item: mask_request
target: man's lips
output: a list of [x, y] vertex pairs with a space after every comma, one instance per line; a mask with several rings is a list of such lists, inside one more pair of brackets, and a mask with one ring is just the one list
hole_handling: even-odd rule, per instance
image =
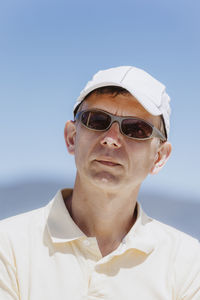
[[104, 165], [111, 166], [120, 166], [120, 164], [116, 162], [108, 160], [100, 159], [98, 159], [94, 160]]

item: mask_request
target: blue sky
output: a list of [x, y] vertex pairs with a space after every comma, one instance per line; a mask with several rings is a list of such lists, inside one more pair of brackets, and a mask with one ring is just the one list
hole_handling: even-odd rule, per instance
[[199, 153], [200, 145], [198, 133], [200, 129], [199, 121], [200, 101], [199, 97], [200, 73], [200, 21], [199, 17], [200, 5], [199, 0], [187, 1], [183, 0], [169, 1], [147, 0], [100, 1], [90, 0], [79, 1], [49, 0], [17, 0], [1, 1], [0, 8], [0, 36], [1, 40], [0, 55], [0, 122], [1, 126], [0, 135], [1, 139], [0, 156], [0, 184], [6, 184], [33, 177], [56, 178], [71, 178], [75, 173], [73, 158], [67, 153], [63, 137], [63, 128], [66, 121], [72, 118], [72, 110], [75, 100], [86, 83], [94, 73], [100, 69], [122, 65], [133, 65], [144, 69], [164, 83], [171, 98], [172, 114], [170, 140], [173, 146], [173, 152], [168, 164], [159, 175], [149, 177], [144, 184], [147, 188], [188, 195], [200, 201], [199, 175], [200, 163]]

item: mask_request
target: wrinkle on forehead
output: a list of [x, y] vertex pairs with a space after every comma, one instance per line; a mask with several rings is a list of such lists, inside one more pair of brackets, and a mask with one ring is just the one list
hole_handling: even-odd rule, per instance
[[160, 116], [154, 116], [149, 113], [138, 101], [137, 99], [130, 94], [117, 94], [119, 95], [105, 94], [100, 95], [96, 93], [92, 94], [83, 102], [82, 106], [82, 110], [85, 109], [93, 108], [100, 109], [107, 111], [115, 115], [122, 116], [129, 116], [141, 118], [151, 123], [157, 127], [159, 129], [161, 120]]

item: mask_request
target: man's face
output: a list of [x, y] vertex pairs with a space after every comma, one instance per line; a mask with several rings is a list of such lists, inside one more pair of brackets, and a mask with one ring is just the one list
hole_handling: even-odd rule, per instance
[[[121, 134], [117, 123], [113, 123], [109, 130], [103, 132], [93, 131], [84, 127], [78, 120], [75, 125], [72, 122], [70, 126], [74, 126], [73, 137], [74, 144], [71, 153], [74, 153], [77, 169], [77, 174], [81, 180], [105, 189], [120, 189], [128, 187], [134, 188], [138, 188], [147, 175], [154, 169], [155, 165], [159, 158], [159, 151], [162, 146], [157, 138], [153, 138], [148, 140], [142, 141], [131, 139]], [[111, 113], [118, 116], [130, 116], [142, 118], [159, 128], [160, 121], [160, 117], [150, 115], [139, 103], [134, 97], [129, 94], [113, 96], [109, 94], [100, 95], [93, 93], [83, 102], [81, 110], [90, 109], [100, 109]], [[68, 134], [65, 135], [67, 139]]]

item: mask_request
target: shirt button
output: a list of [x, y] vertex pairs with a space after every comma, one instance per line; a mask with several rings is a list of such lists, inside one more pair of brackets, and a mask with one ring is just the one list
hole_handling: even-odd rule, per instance
[[87, 239], [83, 241], [83, 243], [85, 246], [89, 246], [90, 244], [90, 243]]

